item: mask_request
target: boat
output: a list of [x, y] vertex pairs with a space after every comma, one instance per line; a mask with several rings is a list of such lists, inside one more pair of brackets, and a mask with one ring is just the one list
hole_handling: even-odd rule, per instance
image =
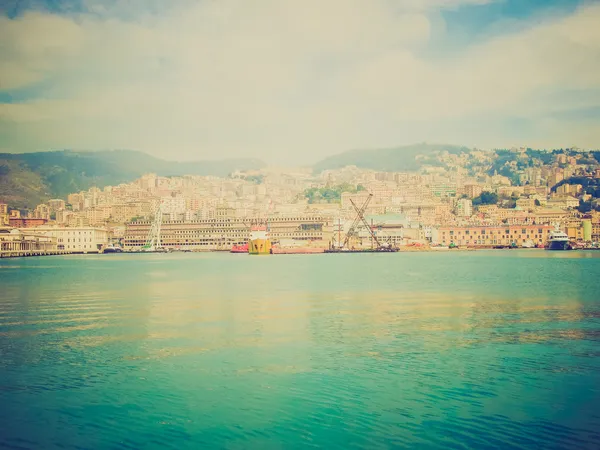
[[251, 227], [251, 231], [249, 243], [248, 253], [252, 255], [266, 255], [271, 254], [272, 245], [266, 224]]
[[285, 248], [277, 246], [273, 246], [271, 250], [271, 254], [317, 254], [326, 252], [324, 248], [312, 247], [287, 247]]
[[120, 246], [115, 246], [111, 244], [108, 244], [102, 251], [102, 253], [122, 253], [123, 251]]
[[557, 227], [554, 231], [551, 231], [549, 235], [548, 240], [546, 247], [547, 250], [572, 250], [573, 248], [569, 240], [569, 236]]
[[333, 248], [325, 249], [323, 253], [387, 253], [398, 252], [399, 250], [398, 248], [390, 246], [379, 246], [381, 247], [371, 248], [352, 249], [344, 248]]
[[238, 245], [234, 244], [229, 252], [233, 253], [243, 253], [247, 254], [249, 251], [249, 244], [247, 243]]

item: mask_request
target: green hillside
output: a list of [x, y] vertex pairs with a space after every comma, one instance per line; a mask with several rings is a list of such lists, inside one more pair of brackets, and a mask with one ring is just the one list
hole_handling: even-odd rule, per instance
[[159, 159], [141, 152], [122, 150], [89, 152], [60, 151], [18, 154], [0, 153], [0, 200], [15, 208], [31, 208], [51, 198], [64, 198], [70, 193], [88, 189], [93, 186], [101, 187], [132, 181], [146, 173], [154, 173], [164, 176], [191, 175], [202, 175], [225, 176], [237, 169], [242, 170], [256, 169], [266, 166], [262, 161], [253, 159], [238, 159], [215, 161], [176, 162]]
[[[417, 171], [422, 165], [429, 164], [440, 164], [432, 157], [435, 153], [446, 151], [450, 153], [457, 154], [470, 151], [466, 147], [438, 144], [417, 144], [413, 145], [392, 148], [363, 150], [354, 150], [348, 151], [326, 158], [319, 162], [314, 167], [314, 171], [319, 172], [329, 169], [336, 169], [353, 165], [362, 168], [385, 171]], [[422, 159], [417, 160], [416, 156], [423, 156]]]

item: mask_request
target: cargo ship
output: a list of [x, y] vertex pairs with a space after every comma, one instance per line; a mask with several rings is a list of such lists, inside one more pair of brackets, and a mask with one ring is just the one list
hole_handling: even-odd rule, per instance
[[252, 226], [249, 243], [248, 253], [252, 255], [256, 255], [271, 254], [272, 245], [271, 242], [267, 227], [266, 225], [261, 225], [257, 226]]

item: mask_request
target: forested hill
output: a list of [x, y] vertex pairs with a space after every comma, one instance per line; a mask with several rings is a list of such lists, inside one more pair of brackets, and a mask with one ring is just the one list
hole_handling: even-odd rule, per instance
[[464, 152], [469, 152], [468, 148], [459, 146], [440, 144], [416, 144], [391, 148], [364, 150], [353, 150], [344, 152], [324, 159], [314, 165], [314, 171], [319, 172], [324, 170], [341, 168], [347, 166], [355, 166], [362, 168], [385, 171], [417, 171], [422, 165], [429, 164], [440, 164], [433, 156], [437, 153], [446, 151], [453, 154], [458, 154]]
[[70, 193], [88, 189], [93, 186], [101, 187], [132, 181], [146, 173], [154, 173], [164, 176], [189, 175], [205, 175], [224, 176], [236, 170], [260, 169], [266, 165], [258, 159], [234, 159], [228, 160], [179, 162], [162, 160], [141, 152], [124, 150], [89, 152], [59, 151], [18, 154], [0, 153], [0, 201], [8, 203], [13, 208], [31, 208], [51, 198], [63, 198]]

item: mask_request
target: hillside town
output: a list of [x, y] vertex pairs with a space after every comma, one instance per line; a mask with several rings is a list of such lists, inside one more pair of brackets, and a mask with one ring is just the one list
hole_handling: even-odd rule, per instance
[[543, 247], [551, 231], [560, 228], [575, 245], [594, 246], [600, 239], [600, 164], [595, 157], [598, 153], [572, 149], [548, 151], [516, 148], [502, 151], [473, 150], [454, 154], [445, 152], [420, 157], [420, 170], [413, 172], [385, 172], [351, 166], [314, 173], [311, 169], [266, 168], [261, 170], [232, 172], [228, 177], [179, 176], [170, 177], [147, 174], [132, 182], [113, 186], [95, 187], [41, 204], [29, 211], [13, 208], [0, 200], [0, 242], [4, 253], [35, 251], [77, 253], [99, 253], [112, 244], [131, 252], [143, 248], [159, 215], [163, 247], [173, 250], [198, 251], [228, 250], [247, 241], [253, 224], [266, 223], [273, 239], [283, 246], [304, 246], [325, 248], [342, 239], [356, 217], [356, 206], [364, 206], [364, 218], [371, 229], [359, 228], [352, 245], [358, 247], [372, 246], [373, 236], [399, 248], [426, 248], [452, 245], [460, 248]]

